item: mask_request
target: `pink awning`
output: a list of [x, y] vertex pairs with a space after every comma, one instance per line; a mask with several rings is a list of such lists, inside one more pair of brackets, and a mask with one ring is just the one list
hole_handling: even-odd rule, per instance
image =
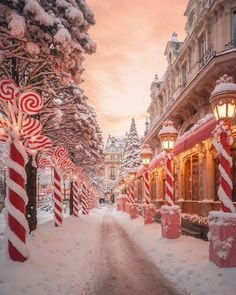
[[158, 167], [162, 166], [162, 162], [163, 156], [160, 154], [159, 154], [150, 162], [149, 167], [150, 171], [151, 171]]
[[211, 137], [212, 132], [215, 128], [217, 123], [215, 119], [212, 119], [205, 124], [198, 128], [197, 130], [190, 134], [185, 137], [184, 138], [184, 139], [177, 143], [174, 148], [174, 155], [176, 155], [189, 149], [193, 147], [197, 144], [201, 143], [202, 141], [207, 139]]
[[145, 168], [143, 165], [139, 167], [136, 174], [136, 177], [141, 177], [143, 174], [145, 170]]

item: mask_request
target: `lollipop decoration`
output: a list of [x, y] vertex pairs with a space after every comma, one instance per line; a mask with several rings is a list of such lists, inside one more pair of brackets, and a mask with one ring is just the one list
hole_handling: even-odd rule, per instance
[[[2, 79], [0, 82], [0, 106], [2, 110], [6, 115], [6, 118], [0, 120], [0, 141], [5, 142], [9, 141], [9, 153], [8, 172], [9, 178], [7, 179], [8, 191], [8, 195], [5, 201], [7, 216], [7, 222], [6, 231], [8, 238], [8, 248], [10, 260], [18, 261], [24, 261], [28, 258], [29, 252], [26, 243], [26, 237], [29, 230], [27, 221], [25, 217], [25, 211], [28, 199], [25, 189], [26, 177], [25, 166], [28, 160], [28, 154], [35, 154], [39, 150], [44, 151], [44, 146], [36, 143], [34, 149], [34, 153], [29, 149], [28, 145], [32, 140], [34, 136], [41, 136], [42, 129], [39, 121], [35, 119], [30, 118], [29, 115], [35, 114], [39, 113], [43, 106], [42, 99], [37, 93], [29, 91], [27, 92], [21, 92], [21, 90], [14, 81], [7, 79]], [[48, 138], [48, 146], [50, 141]]]

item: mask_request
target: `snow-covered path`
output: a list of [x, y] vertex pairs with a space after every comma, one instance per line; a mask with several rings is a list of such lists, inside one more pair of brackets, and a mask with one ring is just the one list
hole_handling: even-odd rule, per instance
[[130, 238], [123, 228], [116, 221], [110, 210], [105, 214], [102, 228], [101, 237], [103, 245], [101, 249], [101, 273], [102, 271], [100, 290], [98, 290], [97, 295], [137, 295], [141, 294], [150, 295], [158, 294], [165, 295], [179, 294], [177, 290], [170, 284], [155, 265], [147, 258], [143, 250], [136, 245]]

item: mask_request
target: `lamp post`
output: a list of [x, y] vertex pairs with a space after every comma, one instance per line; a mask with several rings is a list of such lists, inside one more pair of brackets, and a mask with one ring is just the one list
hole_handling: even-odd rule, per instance
[[173, 121], [168, 120], [163, 123], [163, 126], [158, 135], [161, 142], [162, 148], [165, 152], [164, 161], [165, 165], [166, 181], [166, 191], [165, 198], [167, 204], [162, 206], [160, 210], [161, 214], [162, 238], [174, 239], [179, 238], [181, 234], [181, 228], [180, 207], [175, 205], [173, 201], [174, 197], [173, 184], [173, 180], [172, 163], [173, 155], [172, 153], [174, 146], [178, 133], [174, 126]]
[[129, 209], [129, 214], [131, 219], [134, 219], [138, 217], [138, 212], [137, 205], [135, 201], [134, 190], [134, 180], [136, 175], [137, 169], [133, 167], [128, 169], [127, 168], [127, 172], [129, 177], [129, 183], [128, 187], [129, 193], [130, 204]]
[[150, 224], [154, 222], [155, 220], [154, 216], [155, 212], [155, 207], [156, 206], [151, 203], [150, 193], [149, 176], [149, 165], [153, 155], [153, 153], [151, 148], [148, 144], [144, 144], [141, 146], [141, 150], [140, 154], [144, 168], [143, 179], [144, 177], [144, 198], [145, 198], [143, 206], [144, 210], [143, 209], [144, 215], [144, 224]]
[[212, 142], [220, 156], [220, 163], [219, 167], [220, 177], [220, 184], [218, 190], [218, 194], [221, 205], [221, 211], [219, 212], [215, 211], [209, 212], [209, 260], [220, 267], [236, 267], [236, 217], [235, 208], [232, 202], [232, 192], [233, 184], [231, 178], [232, 159], [230, 153], [230, 146], [233, 142], [231, 126], [231, 122], [235, 118], [236, 110], [236, 84], [234, 84], [232, 78], [225, 75], [216, 81], [216, 86], [209, 99], [215, 116], [218, 122], [213, 134]]

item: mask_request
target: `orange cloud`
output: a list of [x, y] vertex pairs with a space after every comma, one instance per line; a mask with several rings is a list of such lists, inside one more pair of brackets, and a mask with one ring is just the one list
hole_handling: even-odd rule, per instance
[[85, 64], [86, 71], [84, 76], [85, 82], [82, 86], [85, 90], [90, 98], [90, 103], [96, 110], [98, 114], [98, 119], [102, 128], [104, 139], [109, 135], [122, 135], [129, 130], [130, 122], [131, 118], [135, 116], [139, 130], [139, 133], [143, 133], [146, 113], [145, 112], [150, 102], [149, 91], [150, 85], [156, 72], [160, 77], [163, 74], [166, 66], [166, 61], [163, 55], [165, 46], [173, 31], [177, 31], [182, 41], [185, 35], [184, 30], [185, 19], [183, 15], [188, 0], [141, 0], [137, 1], [131, 0], [86, 0], [95, 13], [97, 24], [91, 29], [90, 33], [92, 37], [96, 42], [98, 46], [97, 54], [87, 58]]

